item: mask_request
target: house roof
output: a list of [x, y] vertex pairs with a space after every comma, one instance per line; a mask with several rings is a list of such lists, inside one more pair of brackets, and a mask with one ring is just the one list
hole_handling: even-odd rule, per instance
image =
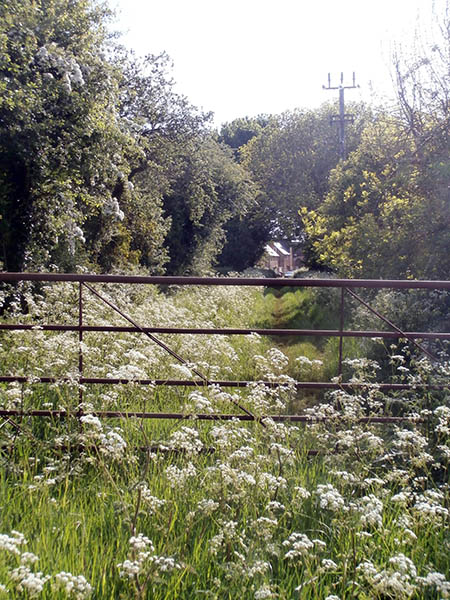
[[289, 254], [289, 252], [284, 248], [280, 242], [273, 242], [273, 244], [278, 252], [283, 255], [288, 256]]
[[266, 253], [270, 256], [274, 257], [278, 257], [278, 253], [269, 245], [266, 245], [265, 248]]

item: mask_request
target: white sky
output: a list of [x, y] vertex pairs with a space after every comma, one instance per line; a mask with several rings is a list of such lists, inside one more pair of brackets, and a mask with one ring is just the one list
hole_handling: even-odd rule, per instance
[[235, 118], [266, 113], [279, 113], [287, 109], [316, 107], [323, 102], [337, 98], [337, 92], [324, 91], [321, 86], [327, 83], [327, 74], [331, 73], [333, 86], [338, 84], [340, 73], [344, 71], [344, 84], [351, 84], [353, 70], [361, 89], [346, 92], [346, 100], [370, 100], [372, 92], [382, 95], [390, 93], [390, 55], [394, 44], [411, 39], [416, 28], [427, 30], [434, 0], [308, 0], [110, 0], [110, 6], [117, 9], [116, 29], [125, 33], [122, 42], [140, 55], [166, 50], [174, 62], [173, 76], [177, 84], [177, 91], [187, 96], [192, 104], [214, 113], [217, 125]]

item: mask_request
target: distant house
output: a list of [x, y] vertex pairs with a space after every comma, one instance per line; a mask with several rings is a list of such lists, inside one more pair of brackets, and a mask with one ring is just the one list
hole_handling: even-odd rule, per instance
[[270, 241], [265, 247], [265, 252], [261, 261], [263, 267], [274, 271], [280, 275], [284, 275], [286, 272], [293, 271], [298, 268], [303, 264], [303, 257], [301, 253], [294, 249], [292, 245], [288, 243], [275, 241]]

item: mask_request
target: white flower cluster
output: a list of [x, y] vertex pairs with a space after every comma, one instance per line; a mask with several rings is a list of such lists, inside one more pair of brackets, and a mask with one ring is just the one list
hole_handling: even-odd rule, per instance
[[403, 540], [407, 543], [415, 543], [417, 539], [417, 535], [411, 530], [412, 522], [412, 517], [405, 513], [402, 513], [395, 521], [396, 525], [401, 528], [401, 536]]
[[[251, 383], [247, 388], [248, 394], [246, 398], [246, 402], [250, 408], [251, 411], [259, 416], [269, 413], [271, 411], [281, 411], [285, 408], [286, 402], [283, 396], [283, 391], [289, 391], [289, 386], [287, 381], [286, 390], [284, 385], [276, 389], [271, 388], [262, 382], [258, 382], [256, 383]], [[279, 381], [281, 380], [281, 376], [277, 375], [273, 378]]]
[[219, 509], [220, 505], [220, 504], [212, 499], [202, 499], [204, 500], [200, 500], [197, 504], [197, 511], [207, 516], [211, 515], [214, 512]]
[[357, 572], [373, 587], [377, 594], [385, 594], [390, 597], [399, 598], [407, 598], [411, 596], [416, 589], [415, 580], [417, 573], [416, 568], [412, 560], [408, 558], [403, 554], [399, 553], [389, 559], [388, 568], [379, 571], [371, 561], [366, 561], [357, 565]]
[[160, 573], [164, 572], [165, 573], [183, 568], [181, 564], [175, 561], [174, 557], [160, 556], [156, 555], [149, 558], [152, 565], [156, 571], [156, 573]]
[[389, 558], [387, 569], [378, 570], [371, 561], [366, 561], [358, 565], [357, 572], [362, 575], [364, 579], [372, 585], [377, 594], [384, 594], [394, 598], [408, 598], [415, 592], [424, 587], [434, 587], [442, 598], [450, 598], [450, 581], [446, 580], [445, 576], [438, 572], [430, 572], [424, 577], [418, 577], [416, 567], [413, 561], [401, 553]]
[[393, 442], [393, 446], [405, 452], [415, 452], [422, 450], [427, 447], [428, 443], [427, 439], [417, 431], [413, 430], [397, 429], [395, 433], [396, 438]]
[[[207, 467], [206, 472], [206, 479], [211, 491], [215, 491], [215, 493], [220, 494], [226, 489], [230, 499], [244, 498], [248, 493], [249, 487], [253, 489], [256, 484], [256, 480], [253, 474], [245, 470], [239, 468], [235, 468], [226, 461], [222, 462], [218, 461], [215, 466]], [[246, 466], [251, 468], [251, 464]]]
[[446, 436], [450, 436], [450, 407], [442, 405], [438, 407], [434, 410], [434, 414], [437, 418], [438, 422], [435, 427], [435, 431], [439, 434]]
[[23, 552], [20, 557], [20, 561], [22, 565], [30, 565], [35, 563], [40, 559], [34, 553], [28, 552]]
[[80, 65], [72, 56], [65, 55], [65, 51], [57, 46], [53, 42], [49, 47], [43, 46], [38, 50], [35, 56], [35, 62], [40, 69], [44, 70], [44, 80], [49, 81], [54, 79], [53, 72], [62, 80], [64, 90], [68, 93], [72, 92], [72, 85], [79, 87], [83, 86], [85, 83]]
[[64, 591], [70, 598], [74, 598], [76, 600], [84, 600], [92, 594], [92, 587], [82, 575], [75, 576], [68, 572], [62, 571], [54, 576], [54, 579], [52, 583], [52, 589], [56, 591]]
[[311, 497], [311, 493], [305, 488], [300, 486], [297, 486], [293, 488], [296, 495], [297, 496], [302, 499], [305, 500]]
[[347, 510], [344, 499], [337, 489], [331, 484], [324, 484], [318, 486], [316, 492], [318, 496], [319, 500], [319, 504], [321, 508], [326, 509], [332, 512], [338, 512]]
[[132, 553], [137, 557], [133, 560], [128, 559], [117, 565], [120, 570], [120, 576], [132, 579], [137, 576], [141, 572], [143, 564], [155, 549], [152, 541], [141, 533], [136, 536], [132, 536], [129, 540], [130, 548]]
[[406, 504], [408, 501], [411, 495], [410, 493], [402, 491], [401, 491], [391, 497], [391, 502], [401, 504]]
[[255, 451], [252, 446], [245, 445], [237, 449], [229, 455], [228, 460], [231, 462], [235, 461], [239, 463], [239, 462], [246, 461], [250, 460], [253, 456]]
[[[60, 572], [53, 577], [50, 575], [44, 575], [41, 571], [35, 572], [29, 567], [40, 560], [37, 555], [27, 551], [21, 551], [19, 547], [28, 544], [23, 534], [16, 531], [12, 531], [12, 535], [0, 534], [0, 549], [19, 557], [21, 565], [9, 571], [9, 575], [12, 584], [17, 591], [21, 593], [26, 593], [27, 597], [34, 598], [38, 596], [43, 592], [45, 584], [51, 580], [53, 590], [61, 590], [65, 591], [68, 597], [77, 600], [85, 600], [92, 594], [92, 587], [82, 575], [76, 576], [66, 572]], [[7, 591], [5, 587], [1, 586], [2, 591]]]
[[264, 600], [268, 598], [274, 598], [278, 597], [278, 594], [277, 594], [272, 590], [270, 586], [266, 585], [264, 585], [257, 590], [256, 589], [254, 596], [255, 600]]
[[414, 515], [419, 519], [425, 523], [439, 525], [446, 519], [449, 517], [449, 510], [442, 504], [446, 501], [442, 493], [435, 490], [428, 490], [417, 496], [416, 501], [412, 508]]
[[68, 240], [68, 244], [69, 252], [73, 255], [75, 252], [75, 243], [77, 239], [83, 245], [86, 241], [83, 230], [78, 226], [73, 217], [69, 217], [66, 222], [65, 226], [65, 230], [66, 236]]
[[258, 483], [262, 489], [266, 489], [272, 493], [279, 489], [282, 490], [287, 488], [287, 481], [284, 477], [280, 476], [276, 476], [269, 472], [263, 472], [259, 474], [259, 479]]
[[102, 431], [103, 427], [99, 418], [91, 414], [87, 414], [80, 417], [80, 422], [84, 425], [91, 427], [96, 431]]
[[333, 560], [329, 559], [322, 559], [321, 564], [322, 569], [325, 571], [332, 571], [337, 569], [337, 565]]
[[198, 391], [193, 391], [188, 395], [188, 400], [184, 406], [183, 411], [188, 414], [195, 413], [206, 413], [210, 414], [214, 412], [214, 408], [210, 400], [204, 396], [205, 395]]
[[301, 378], [307, 378], [313, 377], [318, 374], [323, 365], [323, 361], [318, 359], [310, 359], [305, 356], [300, 356], [295, 359], [295, 361], [299, 368]]
[[[22, 401], [22, 390], [21, 386], [17, 383], [13, 383], [6, 389], [2, 390], [2, 395], [5, 400], [4, 407], [8, 410], [12, 410], [17, 409], [20, 405]], [[32, 349], [27, 348], [27, 353]]]
[[[117, 427], [113, 429], [105, 428], [99, 418], [92, 414], [86, 414], [80, 417], [80, 421], [84, 427], [83, 432], [78, 435], [78, 442], [85, 443], [98, 444], [99, 451], [104, 457], [119, 461], [124, 457], [128, 445], [121, 435], [122, 430]], [[80, 408], [92, 409], [92, 407], [85, 405], [80, 405]]]
[[120, 569], [119, 573], [120, 577], [125, 577], [129, 579], [132, 579], [139, 575], [141, 571], [141, 565], [140, 561], [127, 559], [122, 563], [120, 563], [116, 566]]
[[186, 467], [180, 468], [175, 465], [170, 465], [166, 468], [165, 473], [169, 483], [170, 487], [176, 489], [180, 489], [184, 488], [189, 481], [196, 476], [197, 472], [196, 468], [192, 462], [189, 462]]
[[100, 445], [100, 452], [105, 456], [112, 459], [116, 460], [120, 460], [124, 456], [127, 446], [126, 442], [121, 436], [118, 431], [121, 430], [111, 430], [105, 434], [101, 433], [99, 437]]
[[17, 590], [20, 592], [28, 592], [29, 597], [33, 598], [39, 595], [43, 590], [45, 583], [50, 579], [49, 575], [45, 576], [40, 572], [33, 573], [27, 565], [21, 565], [20, 567], [13, 569], [10, 573], [10, 577], [15, 582]]
[[285, 371], [289, 363], [289, 359], [282, 351], [277, 348], [270, 348], [265, 355], [255, 355], [254, 359], [258, 372], [265, 378], [271, 380], [275, 378]]
[[155, 513], [162, 507], [166, 504], [166, 500], [160, 499], [152, 495], [150, 490], [145, 483], [141, 483], [139, 487], [141, 494], [142, 501], [145, 503], [147, 511], [150, 515]]
[[28, 544], [23, 534], [17, 531], [13, 530], [10, 536], [6, 534], [0, 534], [0, 550], [4, 550], [13, 554], [18, 555], [22, 554], [19, 547]]
[[244, 444], [250, 445], [250, 444], [254, 443], [254, 439], [251, 433], [248, 429], [239, 426], [235, 423], [227, 423], [227, 424], [211, 427], [210, 435], [213, 439], [216, 446], [223, 452], [230, 452], [235, 447]]
[[218, 554], [222, 548], [228, 548], [232, 542], [246, 551], [247, 547], [245, 543], [245, 537], [238, 527], [238, 522], [230, 520], [220, 520], [220, 529], [218, 533], [210, 539], [209, 546], [209, 551], [214, 557]]
[[286, 369], [289, 362], [289, 358], [279, 349], [274, 347], [269, 349], [266, 354], [267, 359], [274, 372], [280, 373]]
[[434, 587], [439, 594], [440, 594], [442, 598], [450, 598], [450, 581], [446, 580], [446, 577], [442, 574], [438, 572], [429, 572], [426, 577], [418, 577], [417, 580], [422, 586], [430, 587]]
[[183, 364], [173, 363], [169, 366], [176, 371], [179, 377], [183, 377], [187, 379], [191, 379], [193, 375], [193, 374], [190, 368]]
[[120, 208], [118, 200], [114, 197], [110, 197], [104, 203], [102, 211], [105, 216], [114, 220], [119, 221], [123, 221], [124, 217], [124, 213]]
[[370, 431], [366, 431], [361, 433], [358, 437], [358, 442], [365, 445], [369, 450], [377, 450], [381, 451], [384, 447], [384, 441], [381, 437]]
[[380, 365], [376, 361], [365, 358], [354, 358], [356, 359], [345, 358], [342, 362], [347, 365], [351, 368], [358, 372], [375, 371], [380, 369]]
[[267, 542], [271, 541], [278, 523], [277, 519], [272, 519], [263, 516], [258, 518], [252, 523], [254, 532], [256, 536], [263, 539]]
[[148, 374], [142, 367], [131, 363], [122, 364], [115, 369], [107, 372], [106, 376], [109, 378], [116, 379], [123, 379], [127, 380], [136, 381], [147, 378]]
[[360, 516], [361, 524], [365, 526], [368, 525], [374, 527], [382, 527], [382, 520], [383, 502], [373, 494], [357, 499], [356, 505], [356, 509]]
[[288, 539], [284, 541], [282, 545], [288, 549], [284, 557], [290, 560], [299, 559], [305, 556], [310, 555], [312, 550], [315, 546], [320, 549], [326, 547], [326, 544], [322, 541], [317, 539], [311, 540], [304, 534], [295, 532], [290, 535]]
[[142, 574], [148, 575], [150, 570], [156, 575], [160, 573], [168, 573], [174, 570], [181, 569], [182, 565], [174, 560], [174, 558], [160, 555], [153, 554], [155, 550], [154, 546], [151, 540], [140, 532], [137, 536], [132, 536], [129, 541], [131, 553], [134, 557], [118, 564], [119, 572], [120, 576], [131, 580]]
[[194, 456], [202, 451], [203, 444], [199, 437], [199, 434], [197, 430], [186, 426], [181, 426], [179, 429], [172, 433], [168, 441], [168, 447], [170, 448], [183, 450], [188, 456]]

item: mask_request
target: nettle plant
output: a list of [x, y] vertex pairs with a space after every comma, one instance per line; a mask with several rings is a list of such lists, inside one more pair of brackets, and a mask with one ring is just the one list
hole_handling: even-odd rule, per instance
[[[79, 341], [76, 333], [52, 334], [37, 328], [31, 332], [1, 333], [0, 359], [2, 373], [35, 376], [54, 374], [62, 380], [50, 385], [33, 383], [1, 385], [1, 408], [20, 408], [23, 415], [3, 421], [0, 490], [3, 533], [0, 537], [0, 596], [56, 598], [234, 598], [324, 599], [450, 598], [449, 486], [450, 426], [449, 396], [445, 387], [430, 391], [426, 384], [448, 385], [450, 365], [407, 357], [391, 347], [392, 368], [400, 380], [414, 383], [414, 389], [388, 396], [375, 385], [378, 369], [373, 359], [348, 359], [345, 365], [355, 389], [337, 389], [305, 411], [306, 423], [277, 422], [266, 415], [286, 415], [298, 400], [296, 378], [320, 368], [319, 359], [292, 357], [260, 336], [181, 336], [163, 339], [189, 362], [180, 366], [157, 345], [134, 334], [84, 334], [82, 345], [85, 374], [100, 377], [154, 378], [195, 377], [194, 368], [214, 377], [247, 377], [255, 382], [243, 390], [210, 386], [164, 390], [156, 386], [80, 386], [77, 380]], [[210, 294], [202, 287], [167, 294], [146, 287], [95, 286], [141, 325], [237, 326], [250, 321], [258, 289], [216, 288]], [[42, 287], [38, 293], [23, 289], [21, 303], [10, 303], [8, 319], [38, 325], [44, 322], [76, 323], [78, 290], [70, 284]], [[107, 409], [181, 412], [184, 420], [100, 419], [94, 412]], [[85, 324], [124, 324], [116, 313], [85, 293]], [[25, 414], [37, 406], [83, 412], [76, 418], [38, 420]], [[200, 421], [196, 413], [242, 413], [244, 408], [256, 420]], [[393, 414], [408, 419], [388, 424], [370, 422], [370, 418]], [[280, 380], [284, 385], [276, 390], [268, 384]]]

